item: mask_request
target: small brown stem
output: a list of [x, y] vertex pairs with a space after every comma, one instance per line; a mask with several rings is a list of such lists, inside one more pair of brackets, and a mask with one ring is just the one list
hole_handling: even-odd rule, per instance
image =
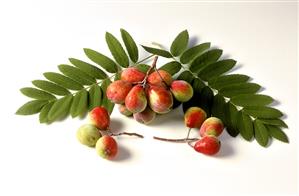
[[161, 80], [165, 85], [168, 89], [169, 86], [159, 72], [155, 66], [154, 69], [157, 73]]
[[169, 142], [182, 143], [197, 141], [199, 139], [197, 138], [189, 138], [175, 139], [163, 138], [154, 136], [153, 138], [157, 140]]
[[122, 135], [135, 136], [140, 138], [144, 138], [144, 136], [140, 134], [134, 133], [125, 132], [122, 132], [118, 133], [111, 133], [110, 136], [118, 136]]
[[190, 133], [190, 132], [192, 128], [189, 128], [186, 138], [186, 140], [188, 140]]
[[149, 75], [153, 68], [154, 69], [155, 69], [158, 58], [158, 56], [155, 56], [151, 67], [147, 70], [145, 78], [139, 83], [141, 84], [143, 88], [145, 88], [147, 81], [147, 79]]
[[191, 148], [195, 148], [194, 147], [191, 143], [191, 141], [187, 143]]

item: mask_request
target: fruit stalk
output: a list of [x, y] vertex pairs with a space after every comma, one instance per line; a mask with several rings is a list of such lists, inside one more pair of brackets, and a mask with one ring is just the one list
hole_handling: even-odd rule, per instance
[[144, 77], [143, 81], [139, 82], [141, 83], [143, 88], [145, 88], [145, 87], [147, 80], [147, 79], [149, 75], [153, 68], [154, 69], [156, 67], [157, 59], [158, 61], [158, 56], [155, 56], [151, 67], [147, 70], [145, 78]]
[[154, 136], [153, 139], [159, 140], [162, 141], [170, 142], [179, 143], [184, 143], [189, 142], [196, 141], [199, 139], [197, 138], [187, 138], [175, 139], [163, 138]]
[[111, 133], [110, 136], [118, 136], [122, 135], [135, 136], [140, 138], [144, 138], [144, 136], [140, 134], [128, 132], [121, 132], [119, 133]]

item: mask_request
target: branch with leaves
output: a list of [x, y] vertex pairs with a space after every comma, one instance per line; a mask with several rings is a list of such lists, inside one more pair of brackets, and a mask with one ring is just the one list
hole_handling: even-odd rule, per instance
[[107, 86], [114, 80], [118, 80], [123, 69], [131, 66], [135, 66], [142, 71], [146, 72], [150, 67], [142, 63], [156, 55], [170, 59], [172, 60], [159, 68], [165, 70], [178, 79], [187, 81], [191, 84], [194, 90], [194, 95], [191, 100], [182, 104], [184, 113], [190, 106], [197, 106], [203, 108], [206, 112], [208, 116], [214, 116], [219, 118], [224, 122], [227, 131], [233, 138], [240, 134], [245, 140], [250, 141], [255, 138], [260, 145], [264, 147], [268, 145], [270, 139], [274, 138], [284, 142], [288, 142], [288, 138], [281, 128], [287, 128], [286, 123], [282, 119], [283, 113], [269, 105], [275, 100], [272, 97], [258, 93], [262, 86], [255, 83], [249, 82], [250, 76], [239, 74], [226, 74], [236, 65], [236, 61], [232, 59], [222, 59], [222, 49], [211, 49], [211, 44], [207, 42], [188, 48], [189, 38], [187, 30], [180, 32], [172, 43], [169, 51], [165, 49], [142, 46], [150, 55], [143, 59], [138, 61], [139, 57], [138, 47], [130, 34], [123, 29], [120, 30], [124, 48], [119, 40], [111, 34], [107, 32], [105, 38], [113, 59], [94, 50], [85, 48], [84, 53], [91, 62], [87, 62], [74, 58], [69, 58], [70, 64], [63, 64], [58, 66], [60, 73], [52, 72], [47, 72], [43, 74], [45, 79], [31, 81], [35, 87], [27, 87], [20, 89], [24, 95], [33, 99], [20, 107], [16, 113], [20, 115], [29, 115], [39, 113], [39, 119], [41, 123], [49, 123], [66, 118], [69, 114], [73, 117], [84, 117], [87, 112], [97, 106], [104, 106], [111, 113], [115, 105], [107, 99], [106, 94]]

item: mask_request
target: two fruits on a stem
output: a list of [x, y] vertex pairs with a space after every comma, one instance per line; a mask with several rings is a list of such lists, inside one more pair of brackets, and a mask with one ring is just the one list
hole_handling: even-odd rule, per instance
[[130, 67], [124, 70], [121, 74], [121, 79], [113, 82], [108, 87], [106, 93], [109, 100], [116, 104], [120, 104], [119, 109], [120, 113], [126, 116], [133, 116], [135, 120], [141, 123], [148, 124], [153, 121], [157, 114], [165, 114], [172, 110], [174, 99], [180, 102], [185, 102], [191, 99], [193, 95], [193, 90], [191, 85], [185, 81], [181, 80], [173, 80], [171, 75], [166, 71], [156, 69], [156, 65], [157, 57], [156, 57], [151, 68], [149, 68], [145, 74], [136, 67]]
[[223, 132], [224, 126], [221, 120], [215, 117], [211, 117], [207, 118], [206, 112], [202, 109], [198, 107], [190, 107], [186, 112], [184, 117], [185, 123], [186, 126], [189, 127], [189, 131], [186, 139], [188, 139], [189, 135], [190, 129], [195, 128], [199, 129], [199, 134], [201, 137], [200, 139], [196, 141], [195, 145], [193, 146], [189, 143], [194, 149], [195, 151], [208, 155], [213, 155], [219, 152], [221, 145], [221, 143], [218, 137]]

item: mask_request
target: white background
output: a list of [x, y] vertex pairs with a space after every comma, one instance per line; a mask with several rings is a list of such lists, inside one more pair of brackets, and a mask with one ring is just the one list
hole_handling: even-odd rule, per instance
[[[297, 153], [298, 148], [297, 103], [297, 8], [296, 2], [280, 3], [269, 2], [225, 3], [218, 2], [210, 3], [158, 3], [127, 3], [100, 3], [96, 1], [39, 1], [1, 1], [0, 8], [1, 101], [0, 156], [0, 195], [137, 195], [165, 193], [175, 195], [184, 195], [189, 193], [205, 195], [242, 194], [297, 194]], [[14, 115], [17, 108], [28, 100], [18, 90], [23, 87], [31, 86], [30, 81], [43, 78], [42, 73], [48, 71], [57, 71], [56, 65], [67, 62], [68, 56], [86, 60], [82, 48], [89, 47], [109, 55], [104, 39], [105, 32], [109, 31], [119, 37], [119, 28], [124, 28], [130, 32], [138, 43], [147, 43], [154, 41], [170, 46], [172, 39], [181, 31], [187, 28], [193, 40], [201, 42], [211, 41], [213, 46], [224, 49], [225, 56], [237, 59], [239, 67], [234, 71], [252, 76], [254, 82], [262, 84], [265, 88], [262, 93], [271, 95], [278, 100], [276, 107], [285, 112], [285, 120], [289, 126], [286, 132], [290, 139], [290, 145], [274, 140], [269, 148], [262, 148], [254, 141], [250, 143], [239, 137], [231, 138], [226, 133], [221, 136], [222, 148], [217, 156], [209, 157], [196, 153], [188, 145], [165, 143], [153, 140], [152, 136], [184, 137], [187, 131], [183, 124], [183, 115], [179, 109], [160, 117], [150, 126], [145, 126], [122, 116], [115, 110], [112, 115], [112, 128], [122, 130], [139, 132], [145, 135], [145, 140], [126, 137], [116, 139], [120, 146], [119, 157], [114, 161], [107, 161], [97, 156], [94, 150], [80, 145], [75, 138], [76, 129], [87, 120], [70, 119], [47, 126], [39, 124], [37, 115], [24, 117]]]

